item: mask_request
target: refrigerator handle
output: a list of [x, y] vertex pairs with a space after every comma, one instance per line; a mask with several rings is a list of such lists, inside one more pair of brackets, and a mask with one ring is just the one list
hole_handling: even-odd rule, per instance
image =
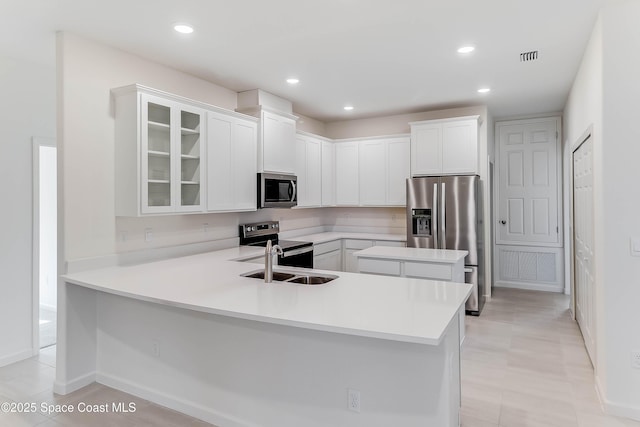
[[433, 194], [432, 209], [433, 215], [431, 227], [433, 231], [434, 248], [437, 249], [439, 248], [439, 233], [438, 210], [438, 185], [436, 182], [433, 186]]
[[446, 199], [446, 183], [443, 182], [442, 185], [441, 199], [440, 210], [440, 229], [439, 233], [440, 241], [440, 249], [446, 249], [446, 207], [445, 203]]

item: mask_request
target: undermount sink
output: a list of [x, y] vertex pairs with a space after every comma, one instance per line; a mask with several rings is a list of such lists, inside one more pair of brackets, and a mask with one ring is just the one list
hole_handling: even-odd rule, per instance
[[[273, 280], [276, 281], [310, 285], [325, 284], [339, 277], [338, 276], [332, 275], [312, 274], [314, 275], [301, 274], [298, 272], [273, 271]], [[241, 276], [253, 278], [264, 279], [264, 270], [257, 270], [243, 274]]]

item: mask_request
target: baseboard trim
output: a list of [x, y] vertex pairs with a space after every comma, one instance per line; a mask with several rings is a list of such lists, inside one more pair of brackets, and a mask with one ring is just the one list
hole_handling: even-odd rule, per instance
[[560, 293], [564, 292], [564, 287], [556, 285], [531, 283], [517, 282], [512, 282], [496, 281], [494, 284], [494, 288], [508, 288], [528, 290], [541, 291], [547, 292]]
[[595, 380], [596, 390], [597, 393], [604, 410], [607, 414], [624, 418], [634, 419], [632, 420], [640, 421], [640, 407], [635, 407], [619, 404], [606, 399], [603, 390], [599, 377], [596, 376]]
[[191, 402], [174, 395], [168, 394], [152, 388], [140, 385], [119, 377], [103, 373], [96, 373], [96, 382], [104, 385], [141, 398], [212, 424], [233, 427], [261, 427], [258, 425], [238, 418], [220, 411]]
[[62, 395], [66, 395], [89, 385], [96, 381], [96, 372], [92, 372], [63, 383], [55, 380], [53, 389], [54, 393]]
[[35, 353], [33, 348], [28, 348], [12, 354], [6, 356], [0, 357], [0, 367], [2, 367], [33, 357]]

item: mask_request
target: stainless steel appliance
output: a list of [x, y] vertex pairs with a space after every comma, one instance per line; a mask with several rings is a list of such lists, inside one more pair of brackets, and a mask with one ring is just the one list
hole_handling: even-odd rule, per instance
[[297, 205], [297, 177], [294, 175], [265, 173], [257, 173], [257, 202], [258, 208], [289, 208]]
[[278, 254], [278, 265], [308, 268], [313, 268], [313, 244], [310, 242], [280, 240], [278, 235], [279, 231], [279, 221], [266, 221], [264, 222], [239, 225], [240, 244], [243, 245], [267, 247], [267, 241], [271, 241], [272, 245], [278, 245], [282, 250], [282, 254]]
[[473, 291], [466, 304], [467, 313], [479, 316], [484, 304], [483, 233], [480, 184], [480, 177], [476, 175], [463, 176], [420, 177], [407, 180], [407, 247], [465, 250], [469, 252], [465, 260], [465, 282], [475, 285]]

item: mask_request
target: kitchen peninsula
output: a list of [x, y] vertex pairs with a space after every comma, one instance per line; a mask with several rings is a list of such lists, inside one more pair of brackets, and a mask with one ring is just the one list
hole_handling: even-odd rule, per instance
[[[459, 312], [472, 290], [469, 284], [337, 272], [338, 278], [324, 285], [311, 286], [280, 282], [270, 284], [240, 275], [256, 269], [256, 264], [237, 262], [259, 256], [262, 248], [238, 247], [229, 249], [141, 264], [84, 271], [63, 276], [67, 323], [58, 355], [66, 360], [66, 369], [58, 371], [56, 390], [65, 393], [96, 381], [221, 426], [390, 426], [459, 426], [460, 384]], [[359, 397], [349, 411], [349, 389]]]

